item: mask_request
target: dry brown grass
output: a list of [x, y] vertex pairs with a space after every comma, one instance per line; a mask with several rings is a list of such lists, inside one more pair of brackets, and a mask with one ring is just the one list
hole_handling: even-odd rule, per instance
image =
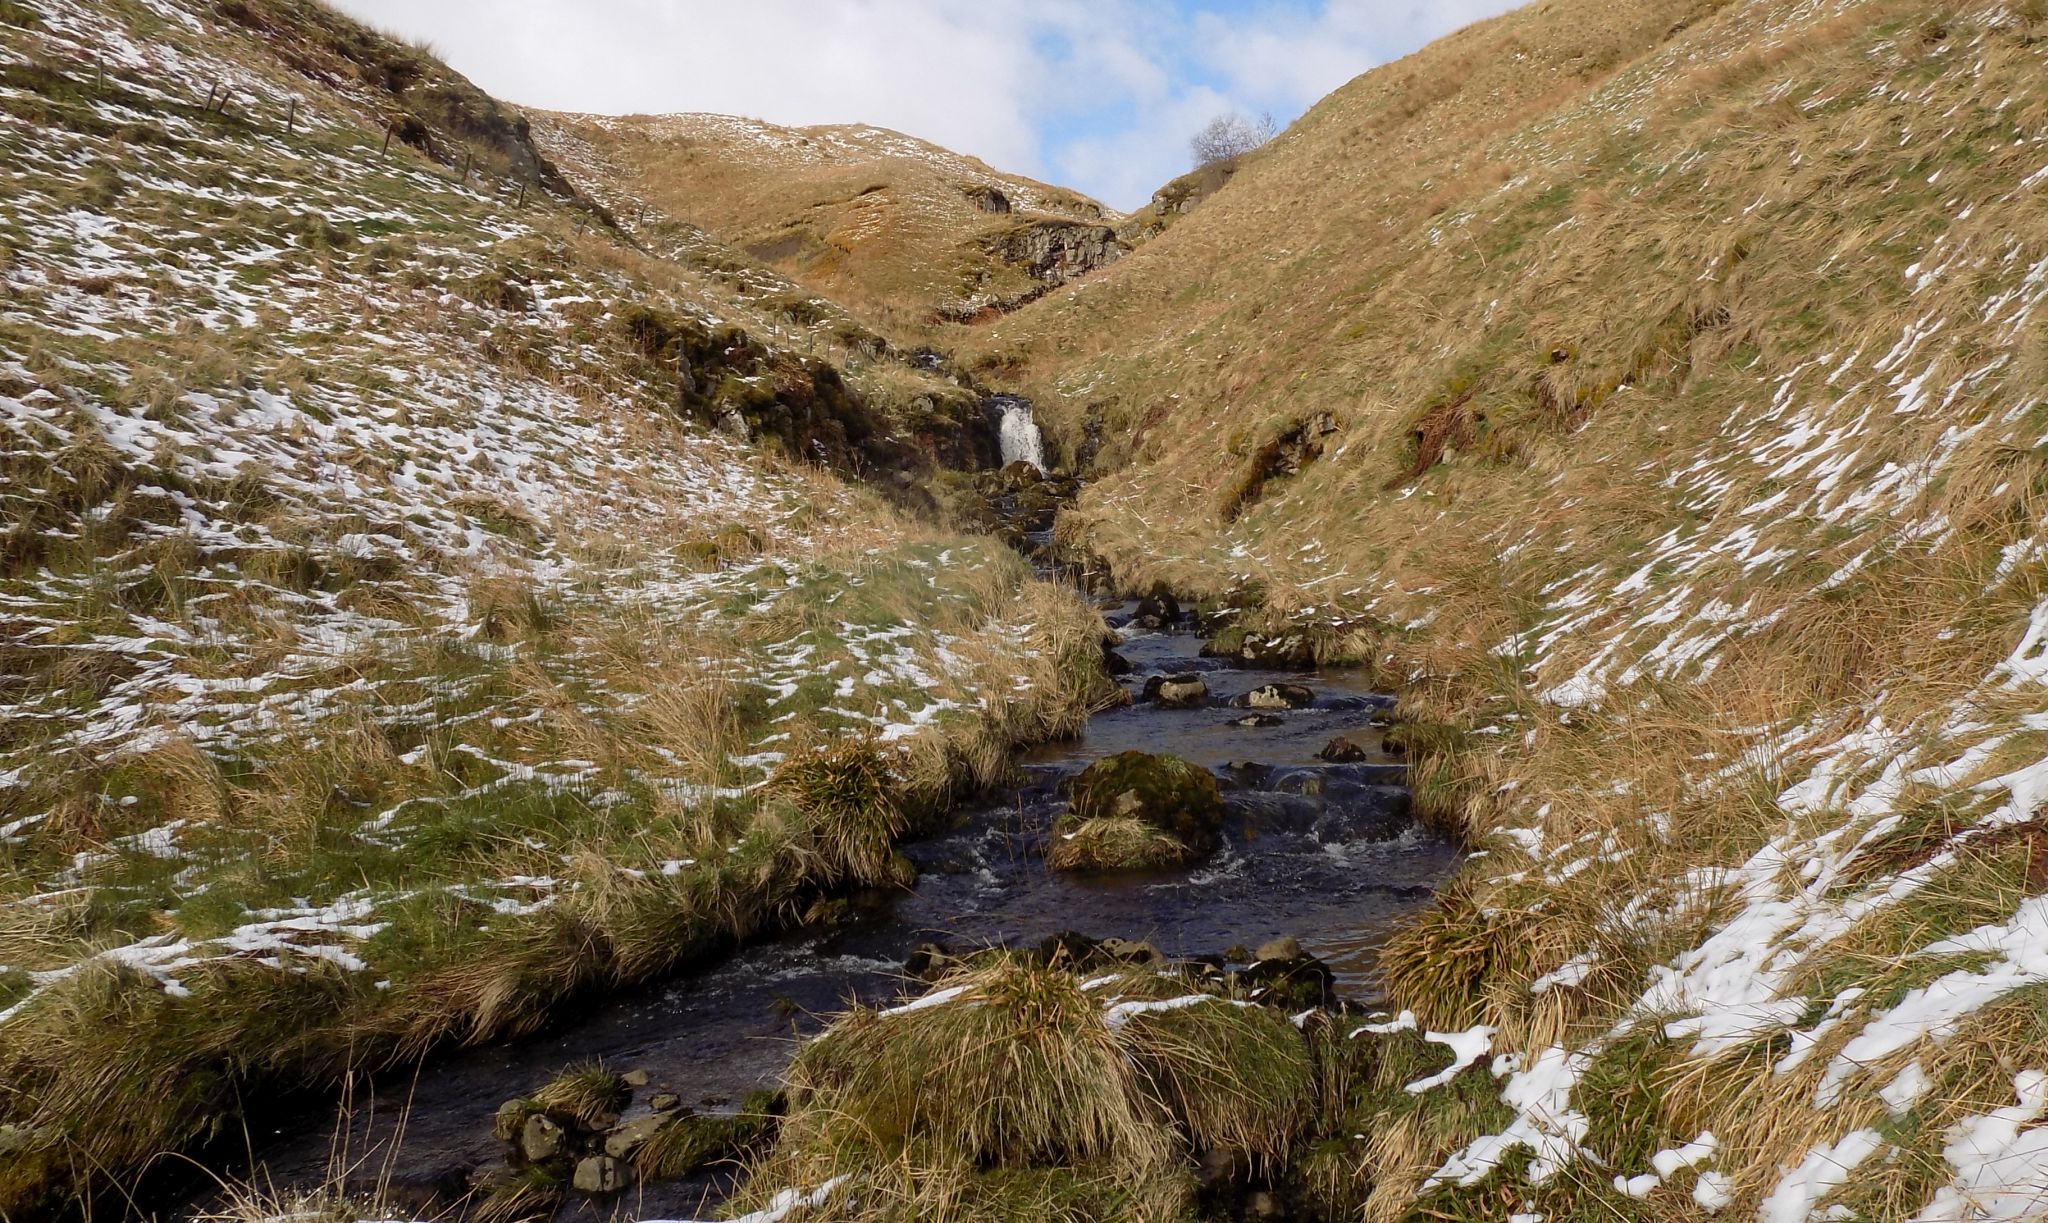
[[[935, 309], [959, 301], [980, 279], [1017, 276], [990, 259], [977, 244], [1017, 220], [1016, 215], [991, 215], [975, 203], [975, 192], [990, 186], [1009, 197], [1019, 212], [1096, 221], [1105, 215], [1100, 205], [1068, 190], [992, 170], [977, 160], [900, 136], [851, 126], [792, 129], [760, 124], [758, 135], [740, 130], [737, 120], [697, 115], [598, 117], [551, 113], [537, 116], [545, 142], [558, 146], [595, 180], [632, 200], [627, 218], [637, 217], [639, 204], [707, 230], [897, 337], [923, 336]], [[800, 293], [790, 306], [805, 310]]]
[[[1537, 5], [1473, 28], [1338, 90], [1218, 195], [1086, 289], [1054, 296], [963, 341], [964, 353], [1011, 378], [1069, 443], [1100, 429], [1096, 479], [1058, 534], [1137, 590], [1161, 579], [1185, 595], [1253, 595], [1260, 626], [1346, 625], [1344, 648], [1402, 693], [1421, 809], [1488, 850], [1385, 955], [1391, 995], [1435, 1025], [1496, 1024], [1501, 1049], [1595, 1040], [1641, 995], [1646, 979], [1725, 917], [1730, 898], [1695, 881], [1782, 835], [1832, 827], [1838, 810], [1792, 818], [1776, 801], [1831, 741], [1871, 725], [1914, 728], [1898, 756], [1926, 763], [1953, 758], [1939, 728], [1967, 720], [2009, 731], [2040, 711], [2039, 690], [1986, 687], [2048, 589], [2042, 565], [2012, 558], [2044, 521], [2038, 329], [1994, 325], [1986, 310], [2048, 252], [2048, 233], [2016, 184], [2041, 169], [2043, 50], [2026, 13], [1875, 0], [1829, 10], [1785, 4]], [[1811, 1108], [1811, 1072], [1768, 1084], [1768, 1066], [1687, 1066], [1665, 1123], [1729, 1140], [1746, 1211], [1805, 1148], [1870, 1118], [1867, 1089], [1839, 1116]], [[1900, 928], [1862, 928], [1802, 990], [1895, 980], [1904, 946], [2009, 914], [2019, 892], [1982, 888]], [[1321, 461], [1241, 507], [1247, 443], [1325, 409], [1344, 423]], [[1685, 614], [1718, 597], [1744, 626], [1700, 663], [1657, 672], [1657, 646], [1684, 627], [1648, 619], [1666, 597]], [[1374, 1217], [1395, 1217], [1443, 1146], [1402, 1122], [1380, 1136]], [[1633, 661], [1648, 673], [1596, 712], [1547, 704], [1544, 693], [1602, 658], [1610, 679]], [[2026, 734], [1976, 775], [1897, 809], [1953, 798], [1963, 825], [1984, 810], [1967, 786], [2039, 756]], [[1846, 1198], [1870, 1218], [1912, 1214], [1932, 1189], [1892, 1169], [1882, 1199]], [[1821, 436], [1857, 430], [1824, 476], [1791, 440], [1795, 412]], [[1897, 377], [1871, 368], [1917, 321], [1945, 325]], [[1846, 497], [1905, 472], [1929, 478], [1881, 510], [1844, 511]], [[1577, 986], [1530, 994], [1530, 982], [1588, 950], [1600, 965]], [[1866, 885], [1940, 845], [1953, 827], [1860, 868]], [[1744, 762], [1744, 751], [1795, 725], [1812, 732], [1798, 749]], [[1683, 917], [1632, 928], [1614, 918], [1639, 898]], [[2014, 1037], [2008, 1017], [1969, 1045], [1980, 1060]], [[2000, 847], [2003, 877], [2033, 869], [2027, 845]], [[1563, 626], [1539, 648], [1499, 652], [1505, 638]], [[1924, 377], [1931, 399], [1897, 413], [1906, 377]], [[1496, 833], [1533, 828], [1545, 848], [1531, 857]], [[1966, 1092], [1971, 1107], [1997, 1107], [2010, 1081]], [[1851, 778], [1845, 796], [1876, 779], [1881, 759]], [[1940, 131], [1910, 119], [1929, 107], [1947, 117]], [[1749, 530], [1756, 546], [1707, 549]], [[1617, 589], [1640, 568], [1646, 594]]]

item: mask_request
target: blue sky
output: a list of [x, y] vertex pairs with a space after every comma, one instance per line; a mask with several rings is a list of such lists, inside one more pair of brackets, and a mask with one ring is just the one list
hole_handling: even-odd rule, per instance
[[338, 0], [341, 7], [398, 34], [427, 39], [457, 68], [500, 97], [525, 105], [605, 113], [713, 111], [796, 125], [858, 121], [894, 128], [982, 158], [999, 168], [1074, 187], [1126, 211], [1144, 204], [1152, 190], [1187, 168], [1186, 140], [1206, 119], [1226, 110], [1271, 114], [1284, 124], [1348, 79], [1470, 22], [1514, 6], [1503, 0], [873, 0]]

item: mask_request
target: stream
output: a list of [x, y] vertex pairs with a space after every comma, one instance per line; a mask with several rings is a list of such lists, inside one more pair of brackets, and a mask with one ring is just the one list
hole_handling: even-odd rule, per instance
[[[343, 1182], [353, 1189], [383, 1189], [394, 1206], [422, 1211], [460, 1199], [474, 1170], [502, 1163], [503, 1147], [490, 1136], [500, 1102], [530, 1093], [566, 1065], [589, 1058], [649, 1076], [641, 1095], [670, 1091], [699, 1111], [715, 1111], [781, 1073], [799, 1042], [850, 1002], [886, 1003], [922, 988], [904, 972], [906, 957], [927, 942], [958, 952], [996, 945], [1030, 945], [1059, 932], [1148, 941], [1169, 957], [1230, 954], [1288, 935], [1331, 967], [1339, 993], [1362, 1001], [1374, 998], [1373, 956], [1396, 919], [1424, 904], [1456, 859], [1454, 847], [1415, 824], [1399, 758], [1386, 751], [1380, 723], [1392, 703], [1351, 673], [1268, 671], [1197, 656], [1203, 639], [1187, 631], [1128, 631], [1119, 651], [1134, 665], [1125, 682], [1136, 697], [1149, 674], [1200, 672], [1211, 693], [1205, 707], [1177, 710], [1142, 701], [1095, 715], [1078, 739], [1041, 746], [1018, 758], [1021, 785], [957, 809], [945, 830], [900, 846], [921, 872], [914, 890], [857, 897], [842, 921], [759, 941], [714, 967], [634, 992], [589, 1000], [537, 1037], [436, 1057], [423, 1068], [362, 1086], [349, 1106], [253, 1137], [252, 1182], [286, 1192]], [[1190, 869], [1118, 877], [1048, 873], [1040, 855], [1052, 821], [1065, 807], [1060, 784], [1102, 756], [1131, 749], [1173, 752], [1216, 772], [1230, 814], [1221, 851]], [[633, 1187], [614, 1202], [571, 1196], [560, 1217], [709, 1218], [729, 1186], [712, 1176]], [[1248, 728], [1228, 699], [1278, 680], [1312, 687], [1314, 705], [1277, 714], [1276, 724]], [[1316, 753], [1341, 732], [1367, 750], [1363, 762], [1327, 764]], [[1107, 610], [1112, 627], [1129, 623], [1133, 606]]]

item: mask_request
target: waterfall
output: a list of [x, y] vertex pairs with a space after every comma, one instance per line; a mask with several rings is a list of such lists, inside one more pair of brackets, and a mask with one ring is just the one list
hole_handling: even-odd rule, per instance
[[1029, 400], [1011, 396], [997, 396], [991, 403], [999, 414], [998, 427], [999, 455], [1004, 465], [1020, 460], [1028, 462], [1042, 472], [1047, 470], [1042, 433], [1035, 421]]

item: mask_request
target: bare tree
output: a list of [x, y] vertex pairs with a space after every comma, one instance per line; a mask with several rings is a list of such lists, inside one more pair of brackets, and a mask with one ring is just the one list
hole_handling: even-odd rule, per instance
[[1277, 125], [1270, 114], [1264, 114], [1255, 119], [1239, 112], [1230, 112], [1216, 116], [1190, 139], [1190, 152], [1197, 168], [1243, 155], [1270, 141], [1277, 133]]

